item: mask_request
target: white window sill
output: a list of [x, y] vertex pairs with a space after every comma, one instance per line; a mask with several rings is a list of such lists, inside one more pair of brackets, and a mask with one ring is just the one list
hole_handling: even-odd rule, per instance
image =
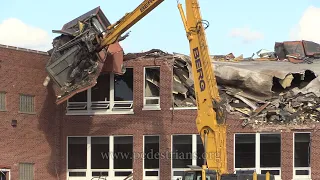
[[173, 107], [175, 108], [170, 108], [170, 110], [197, 110], [197, 107]]
[[95, 111], [69, 111], [65, 114], [67, 115], [71, 115], [69, 116], [76, 115], [88, 116], [93, 115], [120, 115], [124, 114], [125, 115], [129, 115], [134, 114], [134, 111], [133, 110], [127, 111], [101, 111], [103, 112]]
[[141, 109], [143, 110], [161, 110], [161, 108], [159, 107], [150, 107], [146, 106]]

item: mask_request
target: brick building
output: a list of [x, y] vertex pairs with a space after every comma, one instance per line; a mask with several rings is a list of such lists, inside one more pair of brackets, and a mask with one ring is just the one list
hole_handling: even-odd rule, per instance
[[[125, 61], [126, 73], [122, 76], [116, 76], [112, 74], [101, 75], [96, 86], [75, 96], [59, 106], [55, 105], [55, 95], [51, 84], [43, 87], [43, 82], [47, 75], [44, 68], [49, 57], [46, 53], [5, 46], [0, 46], [0, 95], [1, 145], [0, 168], [2, 173], [0, 177], [12, 180], [24, 178], [37, 180], [44, 179], [90, 179], [94, 176], [100, 175], [109, 176], [109, 179], [122, 179], [133, 171], [135, 179], [176, 179], [188, 165], [201, 165], [203, 148], [198, 136], [195, 122], [196, 112], [195, 108], [173, 108], [172, 95], [172, 71], [170, 62], [160, 59], [150, 59]], [[287, 180], [296, 179], [320, 179], [320, 171], [317, 157], [320, 153], [319, 131], [317, 126], [304, 131], [298, 130], [286, 131], [282, 130], [257, 132], [250, 129], [241, 127], [241, 123], [236, 117], [228, 116], [228, 134], [227, 138], [228, 166], [230, 174], [239, 170], [255, 170], [259, 173], [264, 173], [268, 170], [274, 174], [278, 174], [277, 179]], [[159, 89], [146, 89], [147, 77], [150, 70], [159, 74], [151, 74], [160, 80]], [[155, 155], [159, 151], [161, 158], [149, 157], [142, 159], [141, 154]], [[172, 152], [178, 152], [180, 156], [166, 156]], [[190, 158], [189, 154], [196, 155]]]

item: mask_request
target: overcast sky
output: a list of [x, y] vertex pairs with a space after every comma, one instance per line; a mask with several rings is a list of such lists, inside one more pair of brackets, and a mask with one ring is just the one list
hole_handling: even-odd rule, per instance
[[[244, 0], [240, 1], [236, 0], [199, 0], [203, 19], [210, 22], [210, 26], [206, 31], [209, 48], [211, 54], [225, 54], [232, 52], [237, 56], [241, 54], [247, 57], [261, 49], [266, 49], [273, 50], [275, 41], [301, 40], [302, 39], [320, 42], [320, 0]], [[51, 30], [61, 29], [62, 25], [82, 14], [96, 7], [100, 6], [107, 17], [112, 23], [121, 18], [126, 12], [130, 12], [140, 4], [143, 0], [56, 0], [52, 1], [34, 0], [7, 0], [1, 2], [0, 15], [0, 44], [11, 45], [47, 51], [51, 46], [51, 40], [58, 34], [53, 34]], [[162, 4], [130, 29], [130, 35], [126, 40], [122, 42], [125, 52], [138, 52], [145, 51], [156, 48], [169, 52], [189, 53], [189, 46], [178, 10], [176, 0], [165, 0]]]

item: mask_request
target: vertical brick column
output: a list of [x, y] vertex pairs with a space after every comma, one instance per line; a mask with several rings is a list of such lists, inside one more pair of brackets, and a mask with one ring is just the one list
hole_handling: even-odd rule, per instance
[[226, 137], [227, 141], [226, 143], [227, 159], [227, 167], [228, 173], [233, 173], [234, 169], [234, 147], [235, 149], [234, 144], [234, 132], [230, 131], [230, 128], [227, 128], [227, 139]]
[[319, 131], [315, 131], [311, 133], [311, 154], [310, 158], [311, 164], [311, 178], [315, 180], [316, 179], [320, 179], [320, 164], [319, 160], [320, 154], [320, 133]]
[[171, 137], [172, 136], [163, 134], [163, 135], [160, 136], [160, 179], [171, 179], [171, 142]]
[[293, 177], [293, 133], [291, 132], [282, 132], [281, 135], [281, 178], [284, 180], [291, 180]]
[[136, 133], [133, 137], [134, 146], [133, 147], [134, 156], [133, 157], [133, 175], [134, 179], [143, 179], [143, 144], [143, 135], [139, 133]]

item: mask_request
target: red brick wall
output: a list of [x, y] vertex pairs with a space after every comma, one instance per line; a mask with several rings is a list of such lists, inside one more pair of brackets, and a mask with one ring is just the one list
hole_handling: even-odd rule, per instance
[[[152, 134], [160, 135], [160, 153], [164, 154], [171, 151], [171, 134], [183, 134], [197, 133], [195, 122], [195, 111], [185, 110], [173, 111], [169, 110], [172, 105], [171, 96], [171, 86], [172, 82], [171, 77], [171, 70], [166, 61], [161, 61], [159, 62], [152, 59], [140, 61], [137, 60], [126, 62], [126, 66], [134, 68], [134, 115], [110, 115], [88, 116], [65, 116], [62, 124], [63, 128], [61, 143], [62, 141], [62, 155], [61, 164], [62, 170], [66, 170], [66, 136], [85, 136], [108, 135], [134, 135], [134, 151], [143, 153], [143, 135]], [[161, 111], [146, 111], [142, 110], [143, 106], [143, 66], [160, 66], [161, 70], [160, 74], [161, 78], [160, 83]], [[171, 179], [171, 163], [170, 159], [161, 159], [160, 169], [161, 179]], [[143, 176], [143, 163], [141, 157], [134, 160], [134, 177], [141, 180]], [[61, 178], [64, 179], [65, 175]]]
[[[11, 166], [11, 180], [18, 179], [18, 168], [19, 162], [35, 163], [34, 167], [36, 179], [54, 179], [56, 175], [55, 168], [55, 162], [58, 169], [59, 159], [58, 147], [59, 142], [57, 138], [58, 129], [54, 127], [59, 123], [55, 120], [56, 112], [53, 102], [53, 96], [42, 84], [46, 76], [44, 69], [48, 56], [36, 53], [28, 52], [0, 47], [0, 91], [7, 92], [6, 96], [7, 112], [0, 112], [0, 122], [1, 120], [0, 133], [1, 140], [0, 143], [0, 161], [2, 165]], [[25, 114], [19, 113], [19, 93], [26, 93], [31, 95], [35, 95], [35, 114]], [[17, 120], [17, 127], [11, 127], [11, 120]]]
[[[172, 81], [171, 76], [170, 61], [160, 61], [152, 59], [146, 60], [134, 60], [126, 62], [125, 64], [134, 68], [134, 115], [108, 115], [86, 116], [65, 116], [65, 104], [58, 106], [54, 105], [55, 98], [54, 93], [50, 85], [46, 89], [42, 84], [47, 74], [44, 69], [48, 56], [39, 54], [2, 48], [0, 48], [0, 91], [7, 91], [7, 112], [0, 112], [0, 118], [2, 125], [0, 128], [1, 142], [0, 159], [1, 165], [10, 166], [13, 180], [18, 178], [18, 162], [35, 162], [35, 170], [36, 180], [45, 179], [49, 180], [57, 179], [57, 174], [60, 179], [66, 179], [66, 147], [67, 136], [118, 135], [134, 135], [134, 152], [142, 152], [143, 135], [148, 134], [159, 134], [161, 144], [160, 153], [171, 152], [171, 134], [186, 134], [197, 133], [195, 121], [196, 115], [196, 110], [185, 110], [171, 111], [172, 104], [171, 95], [171, 87]], [[161, 65], [161, 79], [160, 83], [161, 105], [161, 111], [143, 111], [143, 67], [147, 65], [152, 66], [157, 65]], [[288, 132], [282, 132], [282, 156], [281, 160], [282, 170], [282, 179], [292, 179], [292, 133]], [[251, 128], [241, 128], [241, 122], [230, 115], [228, 122], [229, 125], [227, 133], [228, 170], [233, 173], [234, 141], [234, 132], [254, 132]], [[19, 93], [28, 93], [36, 96], [36, 114], [32, 115], [18, 113], [19, 97]], [[320, 171], [319, 164], [316, 157], [320, 154], [319, 139], [320, 133], [317, 131], [312, 134], [312, 160], [311, 162], [313, 179], [320, 179]], [[171, 179], [170, 159], [162, 159], [160, 166], [161, 179]], [[135, 179], [142, 179], [143, 174], [142, 167], [142, 159], [135, 159], [134, 164], [134, 173]], [[11, 127], [11, 122], [12, 118], [18, 120], [18, 126], [15, 128]]]

